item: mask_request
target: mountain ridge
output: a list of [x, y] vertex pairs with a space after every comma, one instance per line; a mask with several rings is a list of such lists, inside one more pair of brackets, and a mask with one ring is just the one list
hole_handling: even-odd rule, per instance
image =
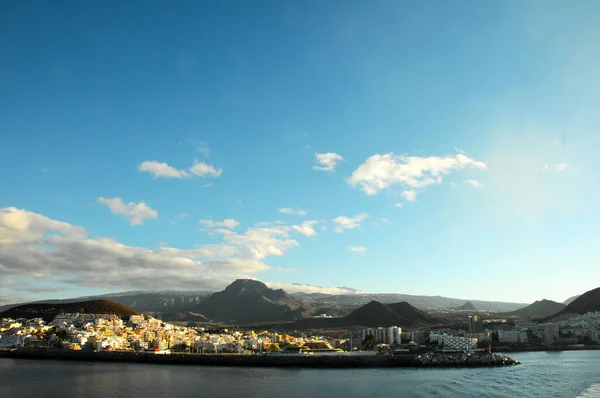
[[531, 304], [525, 307], [515, 311], [504, 313], [501, 315], [506, 316], [533, 317], [540, 318], [553, 315], [558, 313], [567, 306], [566, 305], [551, 300], [543, 299], [542, 300], [538, 300]]
[[5, 311], [0, 313], [0, 318], [4, 317], [11, 318], [42, 318], [48, 322], [52, 321], [58, 313], [64, 313], [113, 314], [123, 318], [127, 318], [132, 315], [138, 315], [139, 313], [121, 304], [108, 300], [90, 300], [84, 301], [58, 304], [54, 303], [34, 303], [26, 304], [11, 308]]

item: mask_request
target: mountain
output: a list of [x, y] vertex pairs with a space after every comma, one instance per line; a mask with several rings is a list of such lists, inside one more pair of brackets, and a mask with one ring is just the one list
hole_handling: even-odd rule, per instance
[[536, 301], [528, 306], [525, 307], [518, 310], [502, 314], [502, 315], [507, 316], [528, 317], [532, 317], [541, 318], [553, 315], [558, 313], [566, 307], [564, 304], [555, 302], [550, 300], [544, 299], [540, 301]]
[[[360, 306], [364, 305], [373, 300], [383, 303], [407, 302], [413, 306], [422, 310], [426, 310], [454, 308], [464, 305], [467, 300], [440, 296], [428, 296], [401, 294], [390, 293], [378, 294], [356, 294], [334, 295], [319, 293], [294, 293], [290, 295], [303, 301], [315, 308], [323, 308], [323, 312], [334, 315], [342, 315], [346, 314]], [[483, 311], [493, 311], [498, 312], [513, 311], [524, 307], [528, 304], [523, 303], [470, 300], [474, 307]]]
[[199, 312], [200, 305], [210, 297], [211, 293], [205, 292], [192, 292], [188, 293], [178, 292], [157, 292], [155, 293], [141, 293], [118, 295], [113, 295], [109, 298], [113, 301], [120, 303], [140, 312], [165, 313], [170, 314], [190, 312]]
[[467, 301], [467, 302], [460, 306], [455, 308], [455, 310], [462, 311], [477, 311], [477, 308], [470, 302], [472, 301]]
[[398, 324], [406, 320], [394, 311], [391, 307], [382, 303], [376, 301], [372, 301], [367, 304], [359, 308], [342, 318], [346, 324], [377, 327], [378, 326], [395, 326], [393, 325], [401, 326]]
[[238, 279], [228, 286], [223, 291], [212, 294], [208, 299], [198, 305], [197, 311], [212, 320], [241, 323], [260, 322], [276, 322], [291, 321], [307, 316], [311, 309], [300, 301], [290, 296], [281, 289], [276, 290], [268, 288], [263, 282], [247, 279]]
[[42, 318], [47, 322], [52, 321], [57, 314], [62, 313], [76, 313], [103, 314], [112, 314], [117, 315], [123, 318], [127, 318], [132, 315], [140, 314], [121, 304], [108, 300], [91, 300], [85, 301], [66, 303], [33, 303], [21, 305], [11, 308], [4, 312], [0, 313], [0, 318]]
[[564, 301], [563, 304], [567, 305], [571, 304], [574, 300], [581, 296], [582, 295], [576, 295], [574, 296], [573, 296]]
[[571, 314], [583, 314], [589, 312], [600, 311], [600, 287], [595, 289], [594, 289], [587, 292], [578, 297], [563, 309], [556, 315]]
[[[208, 291], [198, 292], [173, 292], [169, 291], [149, 292], [132, 291], [93, 296], [88, 296], [65, 299], [49, 299], [32, 302], [35, 303], [46, 303], [59, 304], [86, 301], [97, 299], [107, 299], [121, 304], [131, 308], [139, 312], [164, 313], [172, 315], [184, 312], [193, 312], [197, 310], [197, 306], [208, 298], [213, 293]], [[29, 303], [14, 303], [0, 306], [0, 312], [24, 304]]]
[[360, 326], [365, 327], [376, 327], [397, 326], [405, 328], [415, 328], [442, 325], [446, 324], [445, 320], [431, 316], [409, 304], [405, 302], [386, 304], [373, 300], [343, 317], [337, 318], [306, 318], [287, 325], [287, 328], [307, 329], [348, 328]]

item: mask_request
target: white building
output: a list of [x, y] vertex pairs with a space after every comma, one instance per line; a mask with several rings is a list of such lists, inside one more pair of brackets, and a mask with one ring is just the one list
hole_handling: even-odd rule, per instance
[[444, 340], [445, 335], [435, 332], [430, 332], [429, 337], [429, 342], [432, 343], [437, 342], [438, 346], [441, 346]]
[[549, 323], [544, 326], [544, 340], [545, 344], [551, 344], [559, 340], [559, 326], [555, 324], [551, 323]]
[[527, 333], [523, 331], [509, 330], [511, 331], [502, 330], [498, 330], [498, 338], [500, 343], [525, 343], [528, 341], [527, 337]]
[[396, 326], [393, 326], [388, 328], [388, 342], [390, 345], [395, 344], [401, 344], [401, 341], [402, 329]]
[[452, 351], [453, 350], [458, 350], [465, 351], [463, 350], [473, 349], [477, 348], [477, 338], [470, 338], [454, 336], [443, 336], [443, 349]]

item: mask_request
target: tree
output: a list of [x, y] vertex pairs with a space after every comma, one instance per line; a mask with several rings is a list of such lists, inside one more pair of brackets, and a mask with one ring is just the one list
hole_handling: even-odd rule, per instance
[[373, 349], [376, 343], [376, 339], [374, 335], [370, 334], [368, 334], [362, 342], [362, 345], [363, 349], [368, 350]]
[[278, 344], [274, 343], [275, 344], [271, 344], [268, 349], [269, 352], [276, 352], [280, 350], [280, 348]]

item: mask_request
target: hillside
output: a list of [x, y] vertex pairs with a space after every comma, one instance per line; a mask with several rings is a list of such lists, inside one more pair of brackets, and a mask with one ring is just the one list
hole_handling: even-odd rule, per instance
[[549, 300], [544, 299], [540, 301], [536, 301], [530, 305], [518, 310], [502, 314], [502, 315], [506, 316], [529, 317], [533, 317], [540, 318], [550, 316], [558, 313], [566, 307], [564, 304], [556, 302]]
[[238, 279], [228, 286], [223, 291], [212, 294], [207, 300], [199, 304], [196, 312], [201, 313], [209, 319], [227, 322], [245, 323], [254, 322], [269, 322], [292, 321], [306, 316], [310, 309], [302, 302], [289, 296], [285, 291], [270, 289], [263, 282], [247, 279]]
[[477, 311], [477, 308], [470, 302], [472, 301], [468, 301], [461, 306], [455, 308], [455, 310], [462, 311]]
[[200, 304], [206, 301], [211, 295], [207, 292], [182, 293], [170, 292], [158, 292], [156, 293], [146, 293], [128, 294], [111, 296], [110, 300], [120, 303], [140, 312], [164, 313], [171, 314], [189, 312], [198, 312]]
[[[406, 302], [400, 302], [386, 305], [403, 318], [410, 323], [409, 327], [426, 326], [444, 324], [446, 320], [436, 317], [432, 316], [418, 309]], [[400, 323], [396, 326], [402, 326]]]
[[378, 327], [397, 326], [410, 329], [415, 328], [446, 324], [445, 320], [439, 318], [433, 317], [405, 302], [385, 304], [376, 301], [372, 301], [343, 317], [326, 319], [320, 318], [306, 318], [287, 325], [288, 328], [315, 329], [321, 328], [325, 329], [330, 328], [347, 328], [360, 326], [365, 327]]
[[76, 313], [101, 314], [112, 314], [117, 315], [123, 318], [127, 318], [132, 315], [137, 315], [138, 312], [118, 303], [108, 300], [92, 300], [88, 301], [65, 303], [33, 303], [17, 306], [0, 313], [0, 318], [4, 317], [11, 318], [42, 318], [46, 321], [52, 321], [57, 314], [62, 313]]
[[582, 295], [577, 295], [570, 297], [566, 300], [562, 303], [566, 305], [567, 305], [571, 304], [574, 300], [581, 296]]
[[[343, 315], [348, 313], [353, 310], [374, 300], [386, 304], [400, 302], [407, 302], [413, 306], [422, 310], [426, 310], [452, 308], [456, 308], [465, 304], [467, 300], [440, 296], [426, 296], [390, 293], [380, 294], [356, 294], [334, 295], [319, 293], [292, 293], [292, 297], [299, 299], [316, 308], [319, 307], [325, 309], [319, 312], [331, 313], [337, 315]], [[527, 304], [523, 303], [468, 300], [476, 309], [484, 311], [495, 311], [499, 312], [512, 311], [525, 307]]]
[[582, 314], [589, 312], [600, 311], [600, 287], [595, 289], [594, 289], [587, 292], [578, 297], [557, 314], [558, 315], [573, 313]]

